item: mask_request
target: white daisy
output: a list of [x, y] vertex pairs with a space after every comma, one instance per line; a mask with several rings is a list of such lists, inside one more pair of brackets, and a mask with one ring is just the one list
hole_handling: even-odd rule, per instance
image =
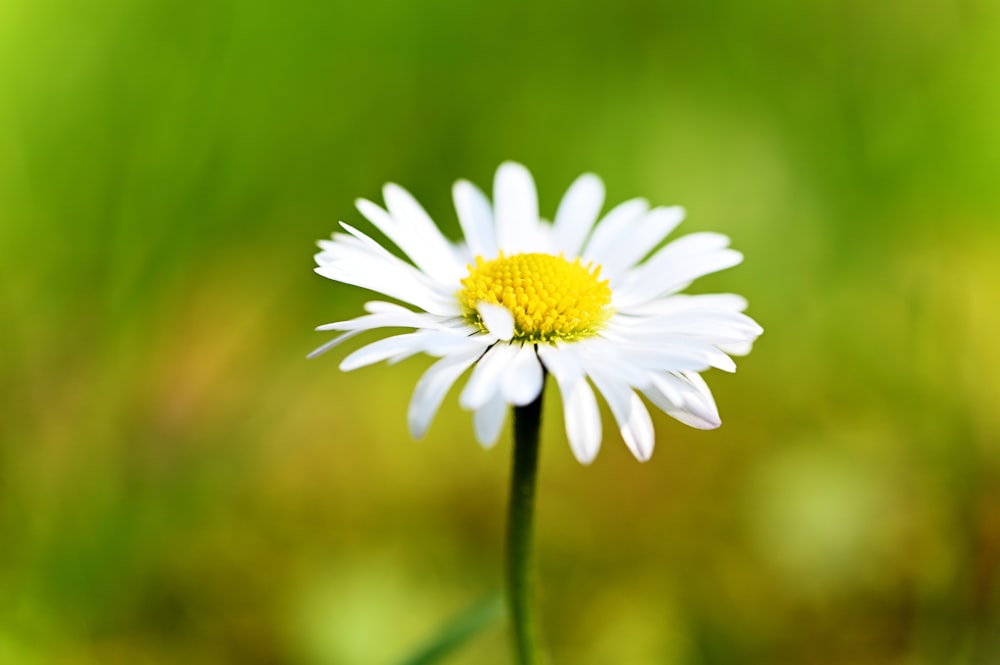
[[685, 424], [704, 429], [719, 427], [720, 420], [712, 394], [699, 373], [712, 367], [731, 372], [736, 368], [730, 355], [744, 355], [763, 329], [743, 313], [747, 302], [733, 294], [679, 295], [695, 278], [739, 264], [743, 255], [728, 247], [728, 237], [714, 233], [692, 233], [659, 247], [685, 216], [682, 207], [650, 207], [644, 199], [627, 200], [597, 220], [605, 196], [602, 180], [589, 173], [578, 178], [564, 195], [552, 223], [539, 217], [535, 184], [527, 168], [511, 162], [501, 164], [494, 179], [493, 204], [474, 184], [458, 181], [452, 191], [465, 242], [449, 242], [417, 201], [397, 184], [384, 186], [385, 207], [359, 199], [357, 209], [408, 257], [409, 263], [393, 255], [372, 238], [347, 224], [329, 240], [320, 241], [316, 272], [327, 278], [380, 293], [407, 306], [385, 301], [368, 302], [363, 316], [318, 327], [343, 333], [311, 354], [315, 356], [362, 332], [382, 328], [413, 329], [380, 339], [351, 353], [339, 365], [344, 372], [385, 360], [393, 362], [421, 353], [439, 358], [418, 381], [407, 414], [412, 436], [421, 439], [451, 386], [471, 367], [471, 374], [460, 394], [460, 405], [474, 412], [475, 437], [486, 447], [494, 444], [503, 426], [508, 405], [524, 406], [540, 396], [546, 371], [554, 377], [563, 397], [566, 433], [576, 458], [585, 465], [595, 459], [603, 431], [594, 389], [604, 397], [630, 451], [642, 462], [650, 457], [655, 442], [651, 418], [641, 397]]

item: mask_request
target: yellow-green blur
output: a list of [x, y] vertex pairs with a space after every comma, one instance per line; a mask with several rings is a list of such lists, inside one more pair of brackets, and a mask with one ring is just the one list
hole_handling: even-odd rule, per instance
[[[465, 177], [489, 192], [496, 165], [513, 158], [532, 170], [547, 219], [576, 175], [592, 170], [605, 180], [610, 205], [638, 196], [689, 211], [677, 233], [711, 230], [729, 235], [746, 262], [696, 282], [693, 291], [745, 294], [765, 333], [734, 375], [708, 372], [724, 425], [702, 433], [655, 413], [656, 448], [650, 463], [638, 464], [621, 443], [606, 409], [604, 445], [590, 468], [576, 463], [564, 438], [557, 390], [545, 397], [536, 540], [543, 635], [556, 664], [973, 665], [1000, 662], [1000, 179], [1000, 4], [992, 0], [873, 3], [859, 0], [497, 3], [178, 0], [0, 0], [0, 664], [9, 665], [396, 664], [463, 608], [500, 589], [510, 430], [490, 452], [480, 449], [453, 390], [424, 441], [412, 442], [406, 428], [406, 402], [428, 358], [340, 373], [344, 348], [308, 362], [305, 354], [330, 338], [312, 327], [358, 315], [371, 295], [312, 274], [313, 243], [347, 222], [379, 237], [352, 207], [357, 196], [379, 201], [386, 180], [408, 187], [453, 240], [460, 236], [450, 186]], [[506, 633], [498, 623], [446, 662], [452, 665], [508, 664]]]

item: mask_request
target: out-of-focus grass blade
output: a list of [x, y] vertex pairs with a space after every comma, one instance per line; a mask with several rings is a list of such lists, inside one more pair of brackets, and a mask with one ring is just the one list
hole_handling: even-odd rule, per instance
[[477, 633], [501, 618], [503, 613], [503, 600], [501, 594], [498, 593], [490, 596], [469, 608], [443, 626], [439, 633], [411, 655], [398, 663], [398, 665], [431, 665], [439, 662]]

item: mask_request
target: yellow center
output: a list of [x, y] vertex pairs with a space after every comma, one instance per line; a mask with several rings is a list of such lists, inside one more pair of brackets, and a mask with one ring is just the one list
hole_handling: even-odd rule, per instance
[[477, 311], [477, 304], [483, 302], [503, 306], [512, 314], [515, 326], [515, 339], [527, 342], [551, 341], [557, 339], [574, 339], [596, 333], [607, 319], [611, 293], [607, 280], [599, 280], [600, 266], [582, 265], [578, 257], [572, 263], [561, 256], [533, 253], [505, 257], [502, 252], [499, 258], [488, 260], [478, 256], [469, 268], [469, 275], [461, 281], [463, 287], [457, 295], [469, 319], [481, 328], [485, 327]]

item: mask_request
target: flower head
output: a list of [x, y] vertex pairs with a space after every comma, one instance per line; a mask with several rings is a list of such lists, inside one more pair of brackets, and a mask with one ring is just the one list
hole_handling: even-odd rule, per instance
[[422, 353], [438, 358], [417, 383], [407, 417], [413, 437], [422, 438], [448, 391], [465, 372], [472, 371], [460, 395], [460, 405], [474, 412], [475, 433], [482, 445], [492, 445], [498, 437], [509, 405], [524, 406], [539, 397], [547, 371], [555, 378], [563, 397], [566, 432], [575, 456], [588, 464], [598, 452], [603, 432], [594, 389], [604, 397], [631, 452], [643, 462], [651, 455], [655, 437], [650, 416], [641, 397], [687, 425], [708, 430], [721, 424], [715, 402], [700, 373], [712, 367], [734, 372], [731, 356], [745, 354], [763, 329], [743, 313], [747, 301], [733, 294], [680, 295], [695, 278], [739, 264], [743, 255], [729, 248], [727, 236], [696, 232], [660, 246], [685, 216], [681, 207], [651, 207], [637, 198], [618, 205], [598, 220], [604, 197], [602, 180], [589, 173], [578, 178], [563, 197], [552, 223], [540, 218], [534, 181], [525, 167], [511, 162], [500, 165], [495, 178], [492, 204], [478, 188], [463, 180], [452, 191], [464, 239], [457, 244], [446, 239], [422, 207], [404, 189], [389, 183], [384, 189], [385, 208], [363, 199], [356, 202], [360, 212], [410, 259], [399, 259], [367, 235], [347, 224], [329, 240], [320, 241], [316, 272], [324, 277], [377, 292], [398, 302], [372, 301], [365, 306], [367, 315], [318, 327], [343, 333], [312, 353], [316, 355], [366, 330], [411, 329], [377, 340], [349, 354], [340, 365], [346, 371], [385, 360], [393, 362]]

